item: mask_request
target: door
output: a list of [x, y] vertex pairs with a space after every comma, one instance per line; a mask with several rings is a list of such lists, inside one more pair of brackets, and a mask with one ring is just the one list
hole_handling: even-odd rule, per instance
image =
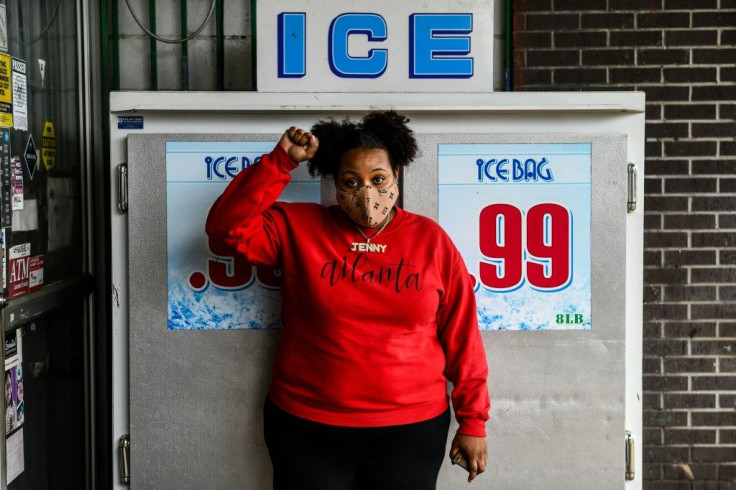
[[[588, 269], [589, 284], [579, 310], [562, 310], [547, 319], [557, 325], [535, 331], [486, 328], [482, 332], [490, 369], [491, 418], [489, 422], [490, 470], [476, 482], [482, 488], [591, 488], [622, 488], [625, 484], [625, 430], [640, 434], [641, 421], [637, 393], [641, 375], [636, 353], [640, 331], [641, 283], [632, 282], [641, 252], [640, 213], [627, 213], [629, 161], [643, 162], [643, 136], [635, 131], [644, 118], [639, 108], [613, 112], [580, 104], [577, 111], [560, 112], [553, 100], [532, 110], [523, 104], [517, 112], [500, 105], [474, 109], [440, 108], [425, 102], [404, 108], [419, 139], [422, 155], [405, 172], [402, 191], [405, 209], [439, 220], [462, 251], [471, 274], [479, 268], [469, 250], [476, 246], [479, 230], [454, 230], [448, 209], [467, 205], [442, 186], [466, 184], [446, 179], [448, 162], [444, 154], [458, 144], [488, 152], [505, 146], [542, 145], [571, 152], [582, 149], [586, 179], [583, 184], [585, 218], [576, 207], [569, 220], [582, 230], [586, 244], [570, 242], [571, 249], [588, 248], [575, 267]], [[174, 330], [169, 327], [172, 314], [170, 258], [172, 216], [179, 212], [170, 199], [167, 144], [178, 143], [276, 141], [278, 129], [330, 116], [354, 115], [352, 109], [342, 113], [332, 105], [299, 106], [299, 113], [283, 113], [283, 99], [270, 110], [268, 95], [250, 94], [259, 112], [249, 112], [245, 106], [231, 112], [185, 114], [140, 111], [151, 129], [138, 135], [125, 134], [129, 175], [127, 229], [129, 344], [129, 428], [131, 440], [131, 487], [144, 489], [163, 485], [184, 488], [270, 488], [271, 471], [261, 433], [261, 409], [279, 329]], [[537, 187], [525, 190], [528, 202], [518, 205], [520, 222], [525, 224], [531, 207], [557, 202]], [[440, 488], [454, 489], [463, 482], [462, 470], [446, 463], [440, 474]], [[467, 207], [467, 227], [478, 221], [473, 214], [498, 202], [499, 191], [490, 188], [480, 208]], [[401, 108], [401, 100], [388, 97], [387, 106]], [[191, 283], [195, 288], [214, 283], [207, 273], [208, 281]], [[322, 196], [330, 196], [329, 183], [323, 183]], [[203, 222], [205, 210], [192, 220]], [[525, 238], [533, 226], [523, 225]], [[522, 259], [539, 252], [525, 251]], [[189, 278], [199, 277], [193, 267]]]

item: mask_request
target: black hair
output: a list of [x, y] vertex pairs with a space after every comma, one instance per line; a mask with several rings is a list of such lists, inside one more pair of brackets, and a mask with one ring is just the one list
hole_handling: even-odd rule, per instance
[[408, 126], [409, 119], [392, 111], [375, 111], [368, 114], [359, 122], [353, 122], [346, 118], [340, 122], [332, 120], [320, 120], [310, 130], [319, 139], [319, 148], [308, 164], [310, 175], [320, 175], [335, 178], [337, 173], [341, 158], [344, 152], [355, 148], [370, 149], [383, 149], [389, 154], [389, 160], [394, 171], [409, 164], [415, 157], [418, 151], [416, 142], [413, 132]]

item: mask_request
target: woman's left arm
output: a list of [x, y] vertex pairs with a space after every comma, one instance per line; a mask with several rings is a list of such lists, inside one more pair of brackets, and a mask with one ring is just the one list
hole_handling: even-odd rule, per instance
[[460, 451], [467, 458], [470, 473], [468, 481], [472, 481], [479, 473], [485, 471], [488, 455], [485, 424], [489, 417], [490, 403], [487, 384], [488, 370], [484, 348], [478, 326], [475, 297], [471, 278], [461, 256], [451, 243], [449, 254], [453, 259], [445, 262], [452, 265], [444, 272], [445, 282], [445, 289], [437, 315], [439, 339], [444, 349], [446, 357], [446, 375], [453, 384], [452, 401], [459, 427], [452, 444], [450, 455], [451, 459]]

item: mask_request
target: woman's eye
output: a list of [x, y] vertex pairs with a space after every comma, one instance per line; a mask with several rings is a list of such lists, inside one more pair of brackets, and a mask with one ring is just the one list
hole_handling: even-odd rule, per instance
[[344, 185], [349, 188], [353, 188], [353, 187], [357, 186], [357, 180], [353, 179], [351, 179], [346, 181], [345, 181]]
[[373, 179], [373, 183], [377, 185], [380, 184], [385, 181], [385, 177], [379, 176], [380, 177], [376, 177]]

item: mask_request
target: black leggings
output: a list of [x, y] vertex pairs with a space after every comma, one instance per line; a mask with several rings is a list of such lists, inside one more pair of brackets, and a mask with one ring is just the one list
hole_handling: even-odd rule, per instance
[[273, 467], [273, 490], [373, 490], [377, 489], [434, 490], [444, 456], [450, 420], [449, 408], [439, 416], [422, 422], [404, 425], [372, 428], [356, 428], [332, 426], [314, 422], [291, 415], [278, 408], [267, 398], [264, 409], [264, 435]]

